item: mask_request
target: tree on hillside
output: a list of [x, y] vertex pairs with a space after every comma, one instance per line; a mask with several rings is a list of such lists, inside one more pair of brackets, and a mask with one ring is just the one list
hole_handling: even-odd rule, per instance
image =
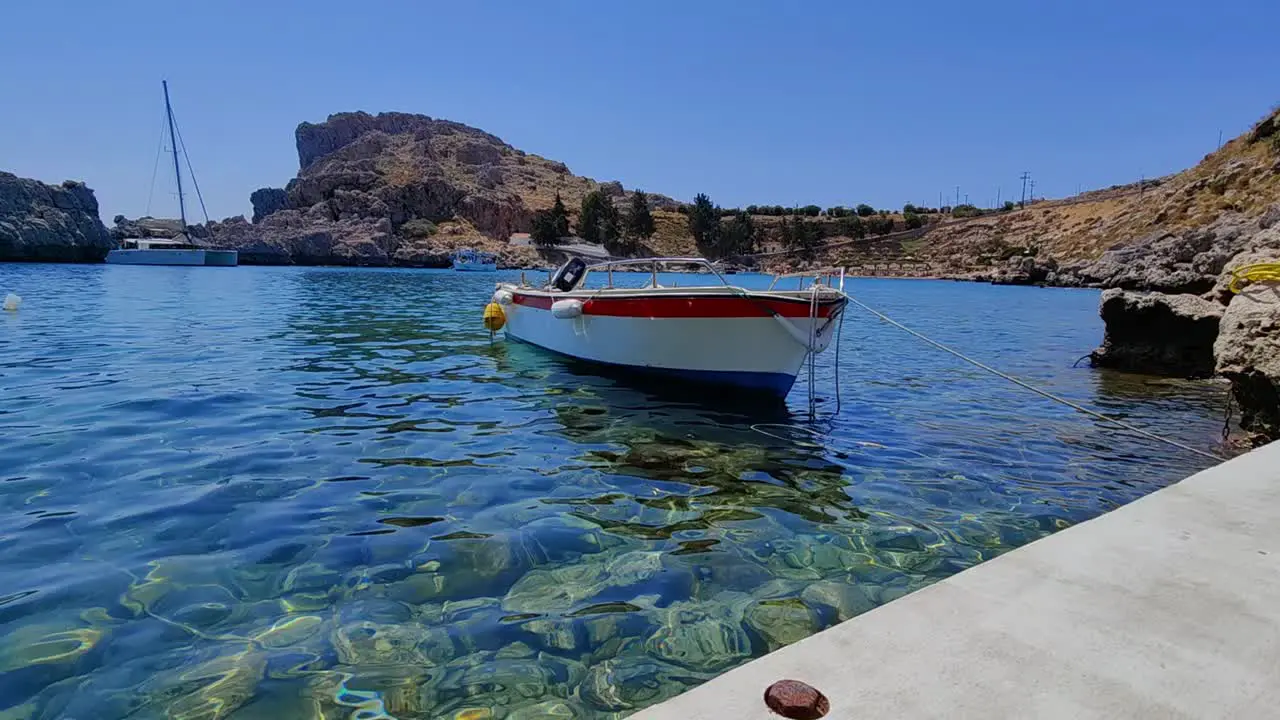
[[800, 209], [800, 212], [804, 215], [810, 217], [818, 217], [822, 211], [822, 207], [815, 205], [807, 205]]
[[799, 255], [805, 260], [812, 260], [815, 254], [816, 249], [822, 238], [820, 223], [811, 223], [803, 220], [798, 217], [794, 217], [792, 227], [792, 248], [799, 251]]
[[531, 234], [531, 238], [534, 244], [539, 247], [553, 247], [560, 244], [562, 236], [559, 232], [553, 209], [535, 212]]
[[693, 205], [689, 213], [689, 229], [699, 250], [706, 258], [718, 258], [720, 254], [720, 212], [712, 203], [707, 195], [700, 193], [696, 197]]
[[607, 197], [598, 190], [587, 193], [583, 198], [578, 219], [578, 227], [577, 234], [585, 242], [598, 245], [601, 241], [600, 228], [600, 221], [604, 212], [604, 205], [609, 202]]
[[836, 225], [837, 233], [853, 239], [860, 239], [865, 237], [867, 233], [867, 229], [862, 219], [856, 215], [851, 215], [840, 219]]
[[600, 214], [598, 220], [598, 233], [600, 241], [611, 254], [620, 255], [625, 253], [626, 248], [622, 240], [623, 233], [621, 217], [612, 200], [606, 197], [600, 209]]
[[753, 253], [756, 242], [756, 231], [750, 214], [744, 211], [739, 211], [723, 230], [722, 255], [741, 255]]
[[608, 248], [618, 249], [617, 242], [622, 235], [621, 221], [618, 213], [610, 197], [600, 190], [595, 190], [584, 196], [578, 222], [578, 234], [585, 242], [604, 245]]
[[1009, 212], [1015, 209], [1016, 205], [1013, 201], [1005, 201], [1001, 209], [1002, 212]]
[[[904, 212], [904, 224], [907, 229], [914, 229], [922, 227], [924, 224], [924, 220], [922, 216], [914, 212]], [[909, 205], [908, 207], [913, 207]]]
[[650, 211], [647, 197], [644, 192], [638, 190], [633, 193], [629, 210], [624, 223], [624, 234], [630, 244], [638, 245], [649, 240], [656, 231], [655, 221]]
[[869, 205], [864, 203], [857, 205], [856, 210], [857, 214], [861, 217], [869, 217], [875, 214], [875, 209]]
[[567, 212], [558, 191], [555, 198], [550, 214], [554, 230], [558, 238], [567, 237], [570, 235], [570, 230]]

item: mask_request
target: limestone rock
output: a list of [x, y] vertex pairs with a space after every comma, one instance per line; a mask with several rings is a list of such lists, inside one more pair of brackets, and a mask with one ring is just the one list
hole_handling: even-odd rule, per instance
[[397, 247], [390, 222], [385, 219], [336, 219], [313, 208], [306, 213], [295, 210], [283, 210], [266, 217], [260, 223], [250, 224], [241, 216], [208, 224], [207, 229], [214, 244], [239, 251], [241, 264], [320, 264], [343, 265], [388, 265]]
[[[331, 115], [324, 123], [301, 123], [295, 133], [300, 171], [284, 188], [262, 188], [252, 194], [253, 225], [227, 221], [210, 225], [217, 244], [240, 250], [243, 263], [345, 264], [447, 266], [452, 252], [462, 245], [497, 253], [503, 266], [533, 266], [539, 258], [535, 250], [510, 251], [509, 237], [531, 229], [535, 211], [549, 208], [558, 194], [571, 209], [597, 184], [592, 179], [573, 176], [564, 165], [516, 150], [493, 135], [459, 123], [412, 114], [355, 112]], [[419, 237], [399, 230], [413, 219], [452, 224], [433, 237]], [[617, 182], [601, 185], [623, 202], [625, 191]], [[654, 208], [678, 205], [672, 199], [651, 195]], [[448, 235], [458, 235], [459, 244], [445, 242]]]
[[815, 612], [799, 599], [793, 598], [759, 601], [745, 612], [745, 623], [765, 640], [771, 650], [795, 643], [819, 630], [819, 620]]
[[252, 222], [256, 223], [275, 212], [288, 208], [288, 197], [286, 191], [280, 188], [261, 188], [250, 194], [250, 200], [253, 206]]
[[112, 239], [100, 218], [98, 204], [92, 190], [81, 182], [67, 181], [59, 185], [49, 185], [0, 171], [0, 261], [98, 262], [103, 259], [113, 246]]
[[1280, 243], [1280, 230], [1273, 230], [1274, 222], [1265, 227], [1261, 223], [1270, 216], [1266, 213], [1259, 218], [1250, 218], [1238, 213], [1228, 213], [1207, 226], [1178, 232], [1157, 232], [1126, 245], [1106, 251], [1097, 261], [1074, 268], [1074, 272], [1084, 284], [1103, 287], [1153, 291], [1178, 294], [1189, 293], [1198, 294], [1210, 291], [1228, 261], [1245, 250], [1261, 247], [1273, 247]]
[[1221, 320], [1221, 328], [1214, 347], [1217, 372], [1231, 380], [1233, 396], [1241, 412], [1241, 427], [1252, 434], [1257, 444], [1280, 438], [1280, 283], [1260, 283], [1248, 286], [1232, 298]]
[[1107, 328], [1102, 347], [1091, 353], [1094, 366], [1173, 376], [1204, 377], [1213, 373], [1213, 350], [1223, 312], [1221, 306], [1194, 295], [1165, 295], [1157, 293], [1144, 294], [1112, 289], [1103, 293], [1100, 313]]
[[1247, 250], [1237, 255], [1227, 262], [1217, 280], [1212, 290], [1204, 295], [1205, 298], [1223, 305], [1228, 305], [1235, 295], [1231, 290], [1233, 271], [1255, 264], [1280, 262], [1280, 242], [1273, 249]]

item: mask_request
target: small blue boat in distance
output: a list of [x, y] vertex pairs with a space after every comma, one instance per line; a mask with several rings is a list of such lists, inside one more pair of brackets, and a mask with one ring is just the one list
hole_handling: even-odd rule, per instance
[[456, 271], [495, 272], [497, 268], [497, 256], [491, 253], [476, 251], [472, 249], [464, 249], [457, 252], [453, 258], [452, 267]]

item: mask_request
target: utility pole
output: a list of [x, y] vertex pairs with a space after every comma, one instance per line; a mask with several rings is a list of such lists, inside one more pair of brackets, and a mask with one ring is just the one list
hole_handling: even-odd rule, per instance
[[938, 206], [940, 212], [943, 206], [944, 208], [943, 192], [939, 190], [939, 201]]
[[1035, 198], [1034, 190], [1035, 184], [1035, 179], [1029, 180], [1030, 199], [1032, 204], [1034, 204]]
[[969, 204], [969, 194], [966, 193], [964, 196], [966, 206], [967, 205]]
[[1001, 205], [1001, 189], [998, 185], [997, 192], [997, 196], [995, 209], [999, 209]]
[[1221, 129], [1218, 134], [1218, 139], [1217, 148], [1220, 150], [1222, 146], [1222, 136], [1223, 134]]
[[960, 186], [957, 185], [955, 188], [955, 203], [957, 206], [961, 203], [959, 201], [960, 195]]
[[1025, 171], [1020, 177], [1022, 184], [1022, 190], [1020, 203], [1020, 207], [1025, 207], [1026, 203], [1026, 199], [1027, 183], [1030, 177], [1029, 172]]

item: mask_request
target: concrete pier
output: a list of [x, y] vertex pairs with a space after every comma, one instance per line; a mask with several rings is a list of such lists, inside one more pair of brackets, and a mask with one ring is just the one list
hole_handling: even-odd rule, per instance
[[779, 679], [798, 679], [819, 688], [830, 699], [829, 719], [993, 718], [1280, 718], [1280, 443], [1274, 443], [1189, 478], [1100, 517], [1025, 546], [729, 672], [689, 692], [632, 716], [635, 720], [776, 719], [762, 702], [765, 688]]

